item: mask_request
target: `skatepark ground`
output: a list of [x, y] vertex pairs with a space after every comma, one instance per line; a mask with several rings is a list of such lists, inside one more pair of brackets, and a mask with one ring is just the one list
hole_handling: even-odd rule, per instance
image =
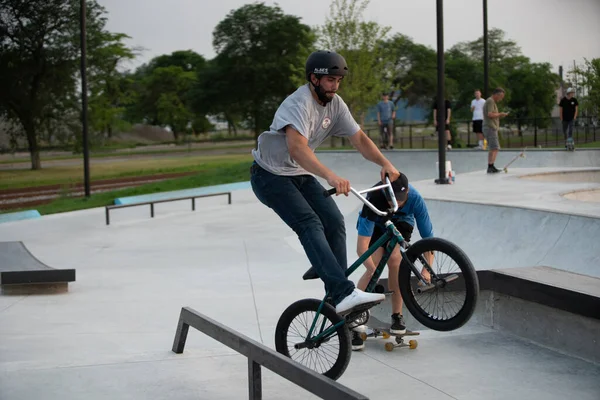
[[[76, 268], [77, 278], [65, 288], [4, 288], [0, 298], [0, 400], [59, 399], [236, 399], [248, 397], [247, 358], [191, 328], [183, 355], [170, 351], [181, 308], [188, 306], [273, 349], [274, 333], [279, 316], [288, 305], [302, 298], [322, 298], [324, 288], [319, 280], [302, 281], [302, 274], [310, 267], [296, 235], [255, 197], [248, 185], [240, 184], [232, 192], [232, 205], [223, 196], [196, 200], [196, 211], [190, 211], [189, 201], [156, 204], [154, 218], [149, 217], [148, 205], [111, 211], [111, 224], [106, 226], [104, 207], [0, 224], [0, 241], [22, 241], [35, 257], [53, 268]], [[492, 270], [529, 281], [533, 280], [600, 299], [600, 204], [595, 196], [600, 188], [600, 150], [554, 151], [530, 150], [504, 173], [486, 175], [486, 152], [465, 149], [446, 154], [457, 174], [454, 185], [435, 185], [437, 153], [432, 151], [388, 151], [384, 152], [425, 198], [437, 236], [453, 241], [465, 251], [478, 271]], [[482, 290], [476, 312], [468, 324], [453, 332], [438, 332], [422, 328], [407, 314], [408, 329], [420, 329], [418, 349], [385, 351], [383, 339], [367, 339], [364, 351], [355, 352], [339, 382], [371, 399], [600, 399], [600, 321], [533, 301]], [[321, 161], [360, 189], [373, 185], [379, 178], [379, 168], [352, 151], [316, 153]], [[268, 370], [263, 370], [263, 399], [308, 399], [316, 397]], [[356, 197], [334, 197], [345, 217], [349, 260], [355, 260], [356, 214], [362, 205]], [[502, 150], [495, 165], [500, 168], [519, 153]], [[382, 319], [389, 318], [390, 305], [386, 302], [372, 310]], [[351, 278], [357, 282], [361, 268]]]

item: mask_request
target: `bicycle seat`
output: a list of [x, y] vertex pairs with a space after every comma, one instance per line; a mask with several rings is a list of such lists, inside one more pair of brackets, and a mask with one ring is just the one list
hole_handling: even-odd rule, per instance
[[319, 277], [314, 267], [311, 266], [304, 274], [303, 276], [303, 280], [308, 280], [315, 279], [319, 278]]

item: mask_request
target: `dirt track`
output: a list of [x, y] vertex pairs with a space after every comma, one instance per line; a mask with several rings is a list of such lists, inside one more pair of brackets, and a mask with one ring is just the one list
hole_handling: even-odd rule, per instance
[[[84, 197], [84, 191], [83, 182], [70, 185], [49, 185], [16, 189], [10, 189], [0, 190], [0, 210], [6, 210], [31, 207], [49, 203], [55, 199], [62, 196], [77, 197]], [[184, 173], [177, 173], [130, 177], [99, 180], [94, 180], [90, 185], [91, 194], [139, 186], [149, 183], [190, 175], [195, 172], [186, 172]]]

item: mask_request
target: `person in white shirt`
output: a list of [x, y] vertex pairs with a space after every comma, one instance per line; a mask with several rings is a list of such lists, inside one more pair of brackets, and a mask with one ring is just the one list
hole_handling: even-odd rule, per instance
[[478, 140], [478, 149], [484, 149], [483, 121], [483, 108], [485, 104], [485, 100], [481, 96], [481, 92], [478, 88], [474, 93], [476, 98], [472, 100], [471, 105], [471, 111], [473, 114], [472, 120], [473, 132], [477, 134]]

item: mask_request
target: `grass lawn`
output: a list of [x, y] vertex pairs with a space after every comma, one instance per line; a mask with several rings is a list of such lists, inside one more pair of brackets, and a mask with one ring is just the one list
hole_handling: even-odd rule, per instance
[[[204, 151], [229, 150], [252, 148], [253, 144], [234, 144], [230, 145], [225, 144], [205, 147], [193, 147], [189, 148], [183, 145], [166, 149], [129, 151], [125, 150], [118, 151], [102, 150], [90, 152], [90, 159], [108, 158], [115, 157], [126, 157], [130, 155], [142, 156], [143, 155], [174, 154], [179, 154], [194, 153]], [[43, 152], [40, 155], [43, 168], [45, 161], [74, 160], [83, 160], [83, 154], [61, 155], [48, 155]], [[29, 168], [31, 164], [30, 156], [11, 159], [0, 160], [0, 164], [23, 164], [23, 168]]]
[[[125, 160], [101, 162], [90, 165], [90, 180], [113, 178], [140, 176], [166, 173], [189, 172], [203, 172], [212, 173], [222, 167], [237, 163], [245, 163], [249, 165], [252, 159], [252, 155], [238, 155], [208, 156], [196, 155], [198, 156], [174, 157], [163, 157], [154, 159], [142, 158], [133, 158]], [[31, 170], [27, 168], [10, 170], [0, 170], [0, 190], [5, 189], [19, 188], [57, 184], [70, 184], [83, 181], [83, 163], [75, 165], [63, 166], [50, 166], [37, 170]]]
[[[208, 186], [227, 183], [249, 181], [249, 168], [252, 160], [251, 156], [243, 156], [196, 157], [160, 160], [134, 160], [106, 165], [99, 165], [94, 167], [91, 180], [102, 178], [110, 178], [128, 176], [136, 176], [163, 173], [197, 171], [197, 173], [189, 176], [147, 184], [133, 188], [123, 189], [90, 195], [90, 198], [74, 198], [64, 195], [48, 204], [28, 208], [35, 208], [43, 215], [103, 206], [113, 204], [114, 198]], [[82, 167], [64, 168], [50, 168], [39, 171], [0, 171], [0, 180], [2, 188], [9, 188], [41, 185], [55, 183], [63, 183], [82, 182]], [[13, 209], [4, 212], [13, 212], [20, 211]], [[10, 178], [11, 185], [6, 181]]]

